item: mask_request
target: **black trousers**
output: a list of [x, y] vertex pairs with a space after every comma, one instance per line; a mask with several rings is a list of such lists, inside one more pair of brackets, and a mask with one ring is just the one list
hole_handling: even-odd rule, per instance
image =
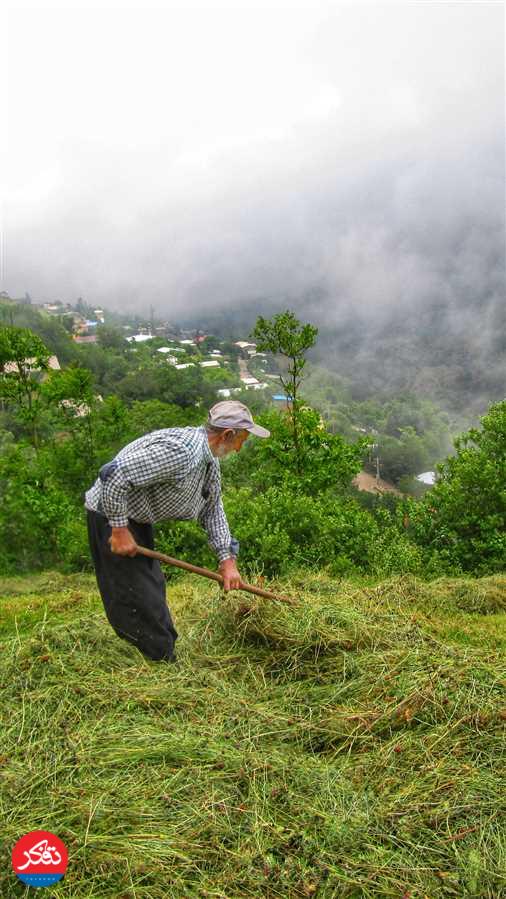
[[[174, 627], [165, 596], [165, 579], [158, 561], [139, 554], [133, 558], [112, 553], [108, 542], [111, 535], [111, 529], [105, 516], [87, 509], [87, 518], [89, 542], [95, 568], [97, 582], [108, 620], [118, 635], [133, 644], [147, 657], [154, 660], [175, 661], [174, 647], [178, 634]], [[153, 532], [151, 525], [129, 520], [129, 526], [136, 543], [154, 549]]]

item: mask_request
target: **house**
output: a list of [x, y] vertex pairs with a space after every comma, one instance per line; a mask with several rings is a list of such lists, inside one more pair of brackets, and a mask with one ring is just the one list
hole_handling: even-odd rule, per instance
[[416, 476], [416, 480], [424, 484], [429, 486], [433, 486], [436, 482], [436, 473], [433, 471], [426, 471]]
[[60, 406], [73, 412], [76, 417], [84, 417], [90, 413], [90, 407], [85, 403], [79, 404], [72, 400], [68, 399], [62, 399], [59, 404]]
[[166, 347], [158, 348], [157, 352], [162, 353], [165, 357], [167, 363], [175, 365], [177, 361], [177, 357], [172, 354], [173, 352], [172, 348]]
[[[49, 357], [48, 364], [48, 368], [52, 370], [60, 370], [61, 366], [57, 357], [54, 355]], [[40, 371], [39, 367], [35, 365], [35, 357], [24, 359], [23, 364], [25, 368], [28, 368], [32, 371]], [[13, 361], [5, 363], [3, 371], [5, 373], [11, 373], [18, 372], [18, 366], [16, 362]]]
[[235, 388], [222, 388], [217, 390], [216, 392], [218, 396], [226, 398], [230, 397], [232, 394], [241, 393], [243, 388], [237, 387]]
[[246, 350], [250, 349], [255, 352], [256, 352], [256, 344], [248, 342], [249, 341], [236, 341], [234, 345], [239, 347], [242, 350]]
[[151, 334], [144, 334], [140, 333], [126, 338], [127, 342], [132, 342], [141, 343], [154, 338]]
[[207, 367], [205, 368], [214, 367], [220, 367], [220, 363], [216, 360], [211, 360], [213, 361], [204, 361], [200, 362], [201, 367]]
[[184, 363], [180, 364], [176, 364], [175, 367], [177, 369], [185, 369], [189, 367], [195, 367], [195, 363]]
[[98, 338], [96, 334], [87, 335], [85, 334], [75, 334], [72, 339], [77, 343], [97, 343]]

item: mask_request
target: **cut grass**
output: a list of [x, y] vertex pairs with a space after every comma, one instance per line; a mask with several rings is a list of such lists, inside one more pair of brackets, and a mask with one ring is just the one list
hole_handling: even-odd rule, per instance
[[11, 872], [10, 851], [17, 839], [31, 829], [47, 829], [59, 834], [71, 851], [67, 875], [46, 896], [109, 899], [288, 897], [506, 897], [506, 665], [504, 661], [506, 578], [442, 580], [428, 584], [407, 576], [364, 588], [312, 575], [273, 587], [301, 599], [295, 609], [233, 593], [222, 599], [208, 583], [186, 579], [169, 588], [169, 601], [180, 635], [177, 665], [151, 664], [109, 629], [91, 577], [45, 575], [34, 581], [0, 583], [2, 715], [0, 762], [2, 837], [1, 897], [30, 895]]

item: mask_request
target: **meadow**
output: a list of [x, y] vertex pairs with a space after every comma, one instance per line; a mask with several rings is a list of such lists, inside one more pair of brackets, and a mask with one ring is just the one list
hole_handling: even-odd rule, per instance
[[235, 592], [222, 596], [217, 586], [186, 576], [169, 584], [169, 602], [180, 637], [174, 666], [149, 662], [109, 629], [92, 576], [46, 573], [0, 580], [1, 704], [0, 778], [2, 819], [0, 893], [5, 899], [31, 895], [11, 871], [10, 848], [27, 831], [44, 828], [58, 834], [70, 850], [66, 878], [44, 892], [50, 899], [148, 899], [273, 897], [395, 897], [399, 899], [506, 896], [506, 574], [485, 578], [444, 578], [428, 583], [409, 575], [383, 580], [348, 581], [306, 573], [267, 585], [298, 600], [290, 607]]

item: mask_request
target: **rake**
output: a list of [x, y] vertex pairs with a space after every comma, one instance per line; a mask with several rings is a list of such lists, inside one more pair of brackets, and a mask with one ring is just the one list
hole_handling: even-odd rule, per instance
[[[156, 551], [137, 545], [137, 552], [148, 557], [156, 559], [162, 562], [216, 581], [223, 586], [223, 577], [217, 572], [182, 561]], [[275, 594], [242, 581], [239, 589], [261, 597], [282, 602], [293, 605], [297, 605], [296, 601], [289, 597]]]

